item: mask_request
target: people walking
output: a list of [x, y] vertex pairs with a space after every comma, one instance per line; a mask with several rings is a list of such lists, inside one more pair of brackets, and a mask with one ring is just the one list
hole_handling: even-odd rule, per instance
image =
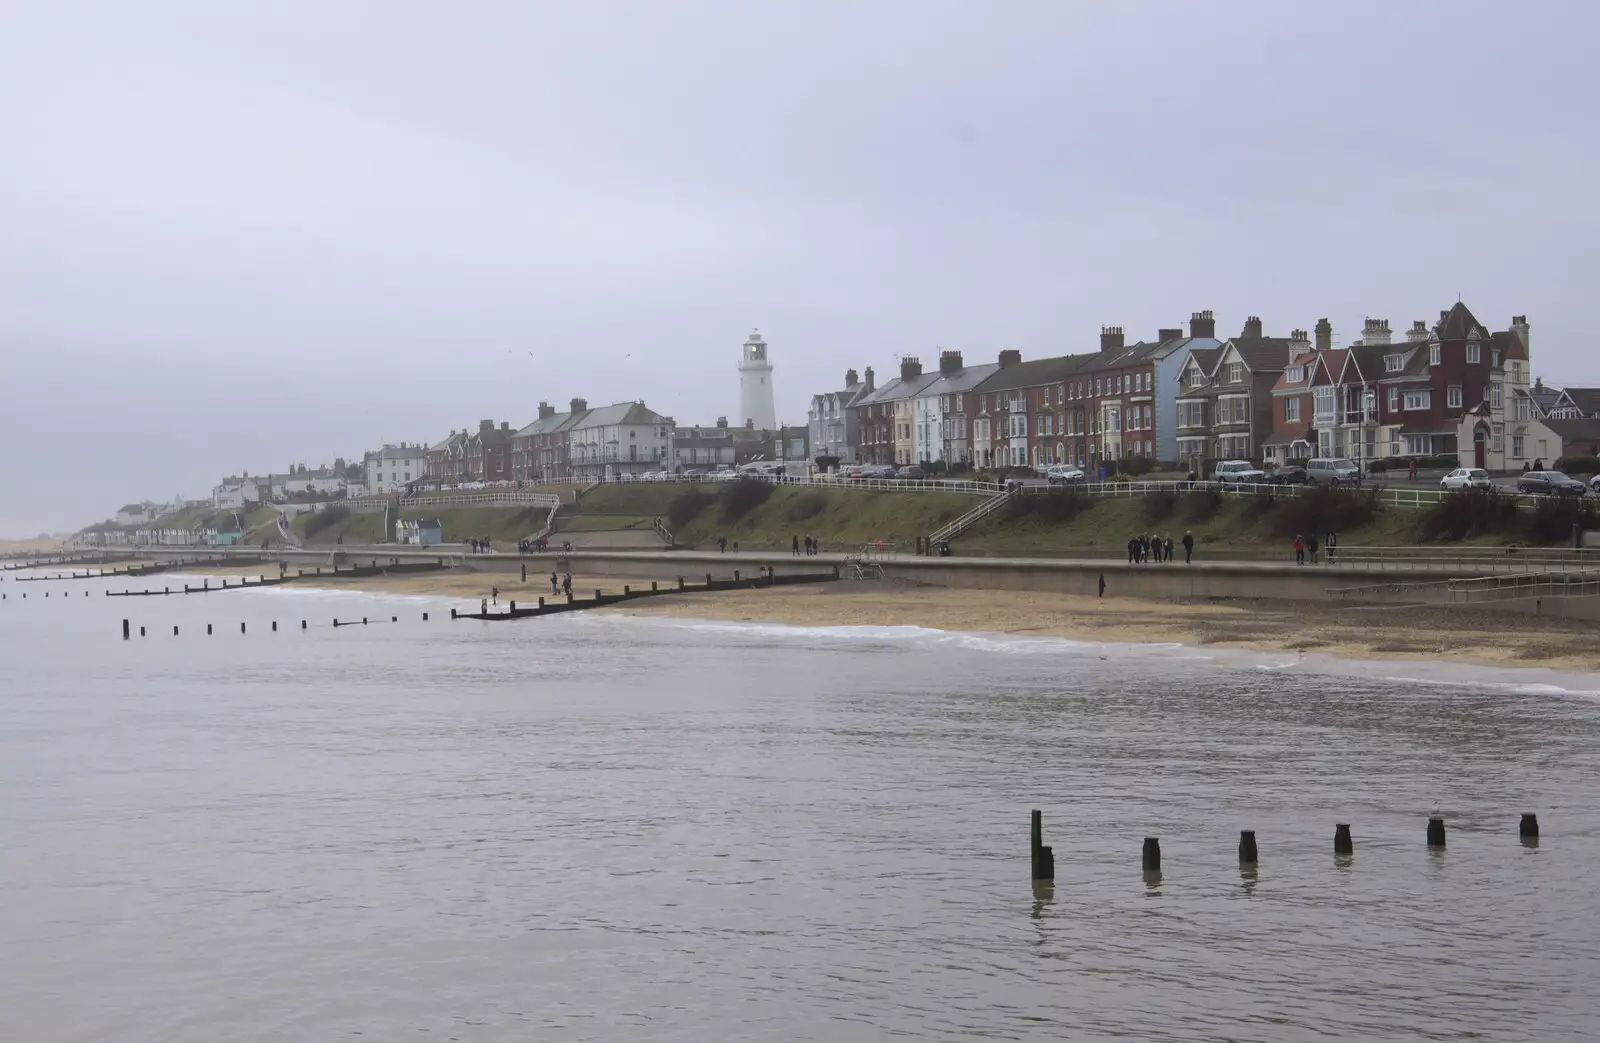
[[1163, 540], [1163, 551], [1165, 560], [1170, 562], [1174, 555], [1174, 542], [1168, 534]]
[[[792, 556], [800, 556], [800, 538], [798, 534], [792, 535]], [[809, 539], [808, 541], [808, 550], [809, 548]]]
[[562, 586], [563, 584], [563, 592], [566, 596], [570, 597], [572, 593], [572, 578], [570, 572], [563, 574]]
[[1416, 480], [1418, 467], [1416, 459], [1412, 459], [1409, 463], [1408, 474], [1409, 472], [1409, 480], [1414, 482]]
[[497, 604], [498, 598], [498, 587], [496, 586], [491, 588], [491, 597], [492, 603]]
[[550, 576], [550, 582], [552, 597], [559, 593], [559, 581], [556, 573], [552, 572]]
[[1132, 564], [1136, 562], [1138, 554], [1138, 539], [1135, 537], [1129, 539], [1127, 546], [1128, 563]]
[[488, 604], [487, 599], [481, 599], [480, 604], [480, 615], [487, 615]]
[[727, 540], [723, 537], [719, 537], [717, 541], [719, 549], [719, 553], [726, 553]]
[[1297, 565], [1303, 565], [1305, 562], [1305, 554], [1306, 544], [1303, 535], [1296, 535], [1293, 542], [1293, 548]]
[[1337, 533], [1330, 531], [1325, 538], [1325, 546], [1327, 553], [1328, 562], [1333, 565], [1336, 561], [1336, 557], [1338, 544]]
[[1181, 541], [1184, 548], [1186, 565], [1192, 563], [1192, 556], [1194, 544], [1194, 539], [1191, 531], [1186, 531]]
[[1317, 564], [1318, 543], [1315, 531], [1307, 535], [1306, 546], [1309, 562], [1312, 564]]

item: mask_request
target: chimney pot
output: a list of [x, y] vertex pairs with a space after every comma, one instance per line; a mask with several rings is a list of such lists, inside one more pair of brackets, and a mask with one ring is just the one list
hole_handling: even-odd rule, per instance
[[587, 411], [587, 401], [583, 398], [574, 398], [570, 400], [570, 411], [574, 414], [580, 414]]
[[958, 372], [963, 369], [962, 352], [955, 350], [943, 350], [940, 357], [940, 373], [947, 374]]
[[1263, 334], [1262, 320], [1257, 316], [1248, 316], [1242, 330], [1241, 337], [1246, 338], [1260, 338]]
[[921, 375], [922, 369], [919, 357], [907, 356], [901, 359], [900, 369], [901, 379], [907, 381], [911, 380]]
[[856, 370], [852, 368], [847, 370], [845, 378], [845, 387], [847, 388], [856, 386], [859, 382], [858, 374]]
[[1021, 354], [1019, 350], [1015, 349], [1004, 349], [999, 352], [997, 360], [1000, 370], [1021, 363]]
[[1192, 313], [1190, 323], [1190, 336], [1198, 338], [1215, 338], [1215, 318], [1212, 310], [1203, 310]]
[[875, 379], [873, 367], [868, 366], [865, 370], [864, 390], [869, 393], [875, 389]]
[[1326, 351], [1331, 349], [1332, 327], [1328, 319], [1324, 317], [1318, 320], [1315, 328], [1316, 334], [1316, 346], [1318, 351]]
[[1102, 325], [1100, 336], [1100, 351], [1107, 352], [1119, 350], [1124, 347], [1124, 337], [1123, 328], [1119, 326], [1108, 326]]

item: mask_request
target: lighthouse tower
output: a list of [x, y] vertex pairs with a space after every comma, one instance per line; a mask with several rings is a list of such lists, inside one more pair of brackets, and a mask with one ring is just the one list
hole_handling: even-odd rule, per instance
[[757, 329], [745, 341], [739, 362], [740, 386], [740, 409], [738, 420], [759, 430], [772, 430], [776, 428], [776, 421], [772, 380], [773, 367], [768, 360], [767, 345]]

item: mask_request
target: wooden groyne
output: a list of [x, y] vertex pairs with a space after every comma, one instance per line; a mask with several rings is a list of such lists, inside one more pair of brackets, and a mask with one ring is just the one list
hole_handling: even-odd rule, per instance
[[128, 553], [109, 555], [89, 555], [81, 556], [59, 555], [30, 558], [26, 560], [0, 565], [0, 571], [15, 571], [54, 566], [91, 565], [111, 564], [134, 559], [136, 555]]
[[[190, 568], [214, 563], [197, 559], [189, 561], [179, 561], [127, 567], [122, 569], [76, 572], [49, 576], [19, 577], [16, 582], [30, 582], [148, 576], [184, 568]], [[227, 564], [231, 566], [261, 565], [265, 559], [256, 557], [230, 560]]]
[[624, 586], [621, 593], [609, 593], [596, 588], [592, 597], [579, 598], [571, 593], [551, 598], [538, 597], [536, 607], [520, 607], [512, 600], [504, 610], [472, 613], [451, 609], [451, 619], [471, 619], [496, 622], [598, 608], [656, 596], [761, 588], [777, 586], [831, 582], [840, 579], [837, 567], [829, 572], [775, 576], [763, 566], [760, 575], [745, 579], [736, 571], [732, 580], [717, 580], [707, 573], [704, 582], [690, 583], [679, 577], [667, 586], [653, 580], [649, 588]]
[[232, 583], [223, 578], [217, 586], [211, 585], [208, 578], [199, 586], [185, 586], [180, 589], [165, 588], [158, 590], [142, 590], [106, 591], [106, 596], [116, 597], [197, 594], [283, 585], [301, 580], [313, 580], [323, 578], [353, 578], [438, 571], [452, 567], [444, 563], [426, 562], [379, 564], [374, 561], [373, 565], [346, 567], [333, 566], [326, 570], [319, 567], [312, 571], [298, 570], [294, 576], [282, 575], [273, 579], [261, 574], [254, 582], [244, 577]]

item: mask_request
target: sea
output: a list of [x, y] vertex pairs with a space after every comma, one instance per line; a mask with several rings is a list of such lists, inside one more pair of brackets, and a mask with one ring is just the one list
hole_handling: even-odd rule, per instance
[[[5, 572], [0, 603], [0, 1040], [22, 1043], [320, 1043], [324, 1041], [1589, 1040], [1600, 1017], [1600, 674], [1489, 670], [1448, 663], [1344, 663], [1311, 657], [880, 627], [801, 628], [581, 613], [506, 623], [449, 620], [451, 600], [286, 588], [150, 598], [107, 598], [106, 589], [182, 584], [182, 577], [25, 583]], [[1053, 886], [1030, 881], [1029, 826], [1036, 808], [1056, 861]], [[1141, 870], [1144, 838], [1160, 838], [1161, 874]], [[1335, 824], [1350, 824], [1354, 856], [1333, 854]], [[1240, 831], [1256, 834], [1258, 863], [1239, 865]], [[1426, 846], [1428, 817], [1446, 820], [1447, 846]], [[1518, 838], [1525, 812], [1538, 814], [1538, 844]]]

